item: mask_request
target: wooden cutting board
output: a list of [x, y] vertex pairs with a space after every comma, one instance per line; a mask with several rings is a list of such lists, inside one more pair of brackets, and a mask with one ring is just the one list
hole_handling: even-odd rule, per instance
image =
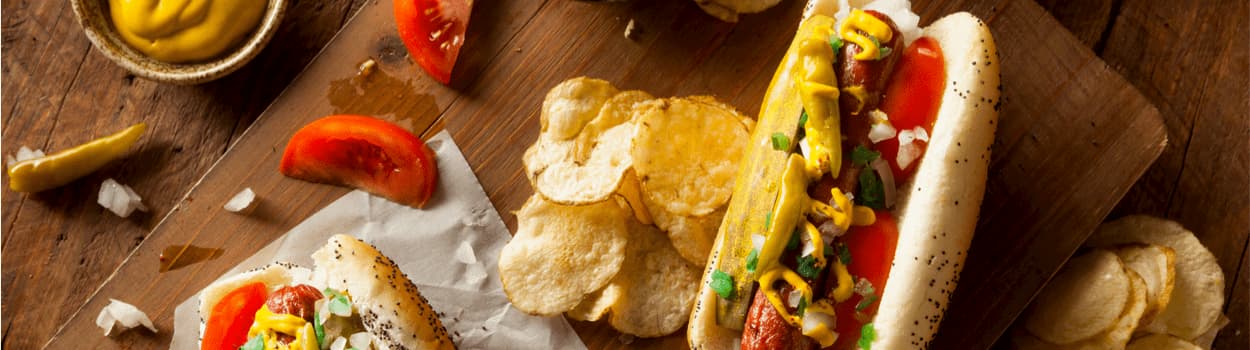
[[[395, 34], [390, 1], [382, 0], [367, 4], [310, 65], [265, 112], [50, 341], [49, 348], [166, 347], [170, 339], [174, 307], [240, 261], [348, 190], [286, 179], [276, 169], [289, 135], [307, 122], [331, 113], [373, 114], [389, 118], [426, 137], [444, 128], [452, 133], [492, 201], [511, 228], [516, 224], [512, 214], [532, 192], [520, 167], [522, 151], [537, 137], [539, 107], [546, 90], [565, 79], [583, 75], [610, 80], [623, 89], [644, 89], [658, 96], [712, 94], [753, 116], [799, 18], [804, 2], [793, 0], [732, 25], [708, 17], [689, 1], [641, 0], [630, 3], [603, 4], [558, 0], [480, 2], [475, 10], [465, 48], [450, 88], [436, 83], [412, 64]], [[1000, 49], [1004, 98], [981, 220], [962, 277], [934, 348], [987, 348], [1161, 152], [1166, 135], [1157, 110], [1031, 0], [1009, 0], [987, 3], [933, 0], [913, 4], [925, 24], [951, 11], [968, 10], [990, 23]], [[134, 331], [106, 340], [92, 321], [110, 298], [125, 299], [150, 314], [161, 332]], [[658, 339], [625, 339], [604, 323], [572, 322], [590, 348], [650, 347], [669, 348], [685, 346], [684, 332]], [[161, 250], [188, 244], [222, 250], [215, 259], [160, 273]], [[251, 215], [228, 214], [220, 206], [245, 186], [253, 188], [262, 199]], [[631, 19], [641, 31], [633, 41], [621, 35]], [[377, 64], [370, 75], [359, 75], [357, 67], [372, 58]]]

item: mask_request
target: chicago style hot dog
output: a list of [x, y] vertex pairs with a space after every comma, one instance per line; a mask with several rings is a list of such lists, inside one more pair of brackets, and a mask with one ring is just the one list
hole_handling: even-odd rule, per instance
[[993, 38], [984, 23], [965, 12], [946, 16], [921, 31], [913, 29], [915, 18], [904, 1], [870, 3], [858, 8], [840, 8], [835, 1], [813, 0], [769, 87], [736, 180], [733, 195], [708, 262], [687, 333], [694, 349], [854, 349], [926, 349], [938, 326], [961, 270], [982, 199], [999, 103], [999, 65]]
[[315, 270], [279, 263], [223, 279], [212, 284], [201, 293], [199, 310], [203, 324], [201, 330], [201, 349], [261, 350], [276, 349], [303, 350], [336, 349], [456, 349], [436, 314], [414, 285], [393, 261], [372, 246], [350, 236], [336, 235], [314, 254]]

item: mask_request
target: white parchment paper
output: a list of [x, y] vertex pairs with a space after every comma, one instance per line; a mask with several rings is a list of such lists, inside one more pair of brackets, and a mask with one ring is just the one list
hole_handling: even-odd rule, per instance
[[[376, 246], [399, 265], [435, 309], [460, 349], [502, 349], [506, 348], [585, 349], [584, 345], [563, 317], [538, 317], [527, 315], [512, 308], [502, 289], [497, 268], [498, 255], [511, 236], [449, 134], [441, 132], [427, 143], [437, 153], [440, 176], [439, 187], [424, 210], [418, 210], [358, 191], [351, 192], [310, 217], [224, 275], [229, 276], [277, 261], [290, 262], [312, 268], [311, 254], [333, 235], [340, 233], [350, 234]], [[197, 349], [200, 319], [197, 310], [198, 294], [181, 303], [176, 309], [172, 349]]]

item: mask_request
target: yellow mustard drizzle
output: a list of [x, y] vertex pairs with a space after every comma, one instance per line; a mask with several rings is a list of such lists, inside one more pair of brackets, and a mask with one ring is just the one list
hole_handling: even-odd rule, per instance
[[880, 58], [880, 43], [890, 42], [893, 32], [887, 23], [859, 9], [854, 9], [849, 16], [842, 24], [838, 30], [843, 40], [856, 43], [862, 50], [853, 57], [857, 60], [875, 60]]
[[[316, 342], [315, 333], [313, 333], [312, 324], [295, 315], [273, 313], [266, 306], [262, 306], [256, 313], [254, 322], [249, 329], [247, 337], [249, 339], [262, 334], [266, 350], [273, 350], [287, 349], [292, 350], [307, 350], [318, 349]], [[284, 347], [279, 347], [276, 337], [277, 333], [291, 335], [296, 338]], [[307, 346], [311, 342], [312, 346]]]
[[858, 114], [861, 112], [867, 98], [867, 93], [865, 87], [861, 85], [852, 85], [854, 86], [849, 86], [842, 89], [842, 93], [843, 92], [854, 97], [856, 101], [856, 107], [852, 110], [851, 114]]
[[[819, 230], [804, 217], [809, 214], [822, 215], [831, 219], [836, 226], [845, 231], [852, 225], [869, 225], [875, 222], [875, 216], [870, 208], [853, 205], [845, 195], [836, 189], [831, 190], [834, 206], [814, 200], [805, 193], [809, 182], [805, 161], [801, 155], [792, 153], [789, 157], [780, 182], [781, 187], [773, 209], [771, 226], [767, 228], [765, 242], [758, 255], [757, 281], [761, 290], [769, 302], [787, 322], [802, 329], [802, 317], [790, 313], [775, 285], [782, 280], [800, 292], [803, 304], [808, 305], [804, 312], [819, 312], [834, 316], [833, 308], [826, 299], [814, 302], [811, 288], [799, 274], [779, 263], [780, 257], [800, 221], [815, 250], [812, 254], [816, 267], [823, 268], [828, 262], [824, 256], [824, 242]], [[840, 302], [849, 298], [853, 290], [850, 274], [840, 260], [834, 259], [832, 273], [836, 274], [839, 285], [833, 294], [835, 301]], [[817, 340], [824, 346], [829, 346], [838, 336], [828, 327], [818, 326], [808, 330], [804, 334]]]
[[809, 36], [801, 41], [798, 52], [801, 58], [797, 83], [799, 87], [801, 101], [808, 118], [804, 126], [806, 137], [810, 150], [806, 169], [810, 179], [819, 179], [826, 171], [835, 174], [839, 172], [842, 160], [840, 122], [837, 103], [839, 94], [836, 74], [834, 70], [835, 54], [827, 39], [832, 33], [830, 26], [818, 26]]
[[257, 0], [109, 0], [111, 16], [114, 24], [123, 40], [131, 47], [154, 59], [172, 63], [179, 63], [208, 60], [216, 57], [234, 46], [245, 36], [256, 29], [269, 1]]

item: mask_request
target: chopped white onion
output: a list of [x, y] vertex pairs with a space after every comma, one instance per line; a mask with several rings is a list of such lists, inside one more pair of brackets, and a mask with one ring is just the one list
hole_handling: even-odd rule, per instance
[[154, 333], [158, 331], [154, 326], [148, 316], [133, 305], [110, 298], [110, 303], [103, 308], [97, 318], [96, 324], [104, 330], [104, 335], [109, 336], [117, 324], [120, 324], [121, 332], [135, 327], [141, 324]]
[[806, 137], [802, 137], [798, 142], [800, 153], [805, 159], [810, 158], [811, 151], [810, 146]]
[[243, 190], [231, 198], [223, 207], [227, 211], [237, 213], [249, 209], [255, 201], [255, 194], [250, 187]]
[[328, 298], [323, 298], [316, 301], [314, 309], [317, 317], [318, 317], [321, 324], [325, 324], [329, 319], [331, 313], [327, 311]]
[[820, 232], [824, 241], [827, 242], [832, 242], [835, 238], [840, 236], [844, 234], [845, 232], [841, 230], [841, 228], [834, 224], [832, 220], [827, 220], [823, 222], [817, 228]]
[[912, 129], [916, 139], [927, 143], [929, 140], [929, 136], [927, 132], [922, 126], [917, 126]]
[[871, 282], [861, 276], [856, 282], [853, 288], [854, 293], [863, 296], [874, 294], [875, 290]]
[[913, 130], [903, 130], [898, 133], [898, 140], [900, 145], [911, 144], [917, 138]]
[[107, 178], [102, 184], [98, 196], [97, 203], [109, 210], [119, 217], [127, 217], [135, 210], [146, 212], [148, 208], [142, 204], [142, 198], [138, 195], [128, 186], [117, 182], [111, 178]]
[[792, 307], [797, 308], [800, 303], [802, 299], [802, 293], [799, 289], [794, 289], [789, 292], [787, 296], [787, 302], [788, 306]]
[[815, 252], [815, 246], [812, 241], [810, 236], [806, 232], [806, 230], [801, 229], [793, 233], [800, 236], [800, 241], [802, 244], [802, 248], [799, 256], [806, 256], [810, 255]]
[[872, 124], [868, 134], [870, 141], [874, 143], [878, 143], [893, 138], [897, 135], [897, 131], [889, 120], [888, 116], [877, 108], [869, 112], [869, 115], [872, 119]]
[[352, 348], [360, 350], [368, 350], [370, 345], [372, 341], [372, 335], [366, 332], [358, 332], [350, 335], [349, 342]]
[[23, 161], [32, 159], [41, 158], [45, 156], [44, 152], [40, 149], [33, 150], [23, 145], [19, 149], [15, 156], [6, 156], [7, 166], [12, 167], [15, 163]]
[[329, 348], [331, 350], [344, 350], [348, 342], [346, 338], [339, 336], [332, 342]]
[[766, 237], [762, 235], [758, 234], [752, 234], [751, 237], [753, 248], [758, 252], [763, 250], [764, 245], [766, 241]]
[[851, 192], [850, 191], [846, 191], [845, 193], [844, 191], [844, 196], [846, 197], [848, 202], [853, 202], [855, 198], [854, 194]]
[[896, 193], [895, 181], [893, 177], [893, 173], [888, 164], [883, 158], [877, 158], [870, 164], [881, 179], [882, 183], [885, 206], [888, 208], [893, 207], [895, 203]]
[[896, 162], [900, 169], [907, 169], [914, 161], [920, 157], [922, 151], [920, 150], [919, 146], [914, 143], [908, 143], [906, 144], [900, 144], [897, 156], [896, 157]]
[[[802, 332], [805, 334], [810, 334], [820, 325], [822, 325], [832, 333], [836, 326], [836, 319], [830, 315], [822, 312], [808, 311], [802, 318]], [[834, 333], [836, 337], [838, 333]]]

